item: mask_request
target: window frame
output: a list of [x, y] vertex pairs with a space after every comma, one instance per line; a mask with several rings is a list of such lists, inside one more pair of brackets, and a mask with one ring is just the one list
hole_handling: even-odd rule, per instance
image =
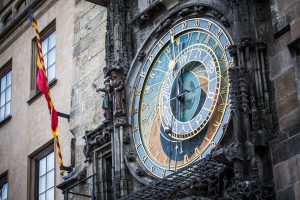
[[[37, 39], [35, 36], [32, 40], [32, 47], [31, 66], [31, 70], [30, 77], [31, 75], [30, 82], [30, 100], [26, 103], [30, 103], [29, 104], [40, 96], [41, 96], [41, 93], [37, 86], [36, 82], [37, 74], [37, 66], [36, 62], [37, 58]], [[56, 21], [55, 19], [47, 25], [40, 33], [41, 42], [45, 39], [49, 37], [52, 33], [56, 32]], [[52, 80], [48, 83], [49, 87], [51, 87], [55, 85], [57, 81], [56, 76], [55, 76], [53, 80]], [[56, 62], [56, 58], [57, 52], [55, 52], [55, 64], [57, 68]], [[55, 49], [57, 46], [57, 36], [56, 38]], [[55, 69], [56, 72], [56, 68], [55, 67]]]
[[55, 199], [56, 191], [56, 152], [55, 148], [54, 141], [52, 138], [51, 140], [34, 152], [28, 157], [28, 184], [28, 199], [38, 200], [39, 198], [39, 161], [45, 157], [46, 156], [53, 152], [54, 154], [54, 197]]
[[[52, 171], [53, 169], [54, 175], [54, 179], [55, 180], [55, 157], [54, 154], [55, 154], [54, 149], [49, 149], [49, 151], [46, 151], [41, 158], [36, 161], [36, 167], [37, 165], [36, 172], [36, 179], [37, 183], [36, 188], [37, 186], [36, 191], [36, 195], [38, 200], [40, 195], [39, 186], [39, 182], [41, 177], [46, 176], [46, 181], [47, 179], [47, 174], [50, 172], [47, 172], [47, 158], [46, 161], [46, 173], [42, 175], [40, 175], [39, 170], [40, 164], [39, 166], [40, 161], [48, 156], [53, 153], [53, 157], [54, 161], [53, 162], [54, 168], [49, 171]], [[54, 188], [54, 195], [55, 193], [55, 182], [54, 180], [54, 185], [49, 189], [47, 189], [43, 192], [46, 196], [46, 194], [50, 189]]]
[[[10, 112], [8, 116], [4, 117], [4, 119], [2, 120], [0, 120], [0, 127], [8, 121], [10, 120], [11, 116], [12, 100], [12, 87], [13, 83], [12, 78], [13, 80], [12, 71], [12, 59], [11, 59], [3, 65], [0, 69], [0, 80], [10, 72], [11, 74], [11, 86], [10, 84], [11, 90], [10, 107]], [[4, 105], [5, 107], [6, 103], [6, 101]], [[0, 86], [1, 88], [1, 84], [0, 82]], [[7, 89], [6, 87], [5, 91]], [[1, 90], [0, 93], [1, 95]]]
[[7, 184], [7, 200], [8, 200], [9, 196], [9, 192], [8, 177], [8, 171], [4, 172], [4, 173], [0, 175], [0, 198], [2, 194], [2, 191], [1, 191], [4, 185]]

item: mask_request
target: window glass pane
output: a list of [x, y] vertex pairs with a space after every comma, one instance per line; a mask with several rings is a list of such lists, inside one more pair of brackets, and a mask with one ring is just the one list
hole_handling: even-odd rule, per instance
[[45, 174], [46, 172], [46, 157], [42, 159], [39, 161], [39, 177]]
[[39, 178], [39, 194], [43, 193], [46, 189], [46, 175]]
[[55, 57], [56, 49], [55, 48], [51, 50], [48, 54], [48, 66], [50, 67], [55, 61]]
[[5, 107], [5, 117], [8, 117], [10, 114], [10, 106], [11, 102], [8, 102]]
[[5, 92], [6, 92], [5, 99], [6, 99], [5, 102], [7, 102], [11, 100], [11, 87], [8, 87]]
[[5, 103], [5, 91], [4, 91], [2, 92], [1, 93], [1, 98], [0, 107], [2, 107]]
[[54, 188], [50, 189], [52, 190], [47, 191], [47, 195], [45, 196], [47, 196], [47, 200], [54, 200]]
[[42, 50], [44, 56], [48, 51], [47, 52], [48, 46], [48, 39], [47, 38], [43, 41], [42, 42]]
[[7, 86], [11, 85], [11, 72], [12, 71], [8, 72], [6, 76], [7, 76]]
[[1, 92], [5, 90], [6, 86], [6, 77], [5, 75], [2, 79], [1, 77]]
[[56, 40], [56, 34], [54, 31], [49, 37], [49, 49], [48, 47], [49, 50], [53, 48], [55, 46]]
[[39, 196], [39, 200], [45, 200], [45, 193], [44, 193]]
[[49, 189], [53, 187], [54, 185], [54, 170], [50, 171], [47, 175], [47, 189]]
[[53, 168], [54, 170], [54, 152], [53, 152], [47, 156], [47, 170], [48, 172], [52, 170]]
[[10, 108], [11, 102], [8, 102], [5, 107], [5, 117], [7, 117], [12, 113], [10, 111], [12, 110]]
[[47, 69], [48, 65], [47, 59], [48, 61], [48, 55], [45, 55], [44, 58], [45, 69]]
[[6, 182], [3, 186], [2, 191], [2, 199], [7, 199], [8, 195], [8, 185]]
[[5, 111], [5, 107], [2, 107], [0, 110], [0, 121], [3, 121], [4, 119]]
[[52, 66], [48, 68], [47, 72], [48, 74], [47, 73], [48, 81], [49, 82], [51, 82], [55, 77], [55, 64], [53, 65]]

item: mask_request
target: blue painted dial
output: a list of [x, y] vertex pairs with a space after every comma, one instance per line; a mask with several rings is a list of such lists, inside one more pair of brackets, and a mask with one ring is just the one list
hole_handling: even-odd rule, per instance
[[222, 126], [228, 122], [230, 113], [229, 102], [229, 85], [228, 70], [232, 65], [232, 59], [226, 49], [231, 43], [231, 39], [225, 29], [215, 21], [203, 18], [194, 18], [177, 23], [161, 37], [154, 45], [142, 67], [135, 83], [135, 91], [133, 95], [132, 116], [133, 137], [137, 153], [144, 166], [156, 177], [164, 177], [185, 166], [205, 156], [219, 141], [223, 134]]

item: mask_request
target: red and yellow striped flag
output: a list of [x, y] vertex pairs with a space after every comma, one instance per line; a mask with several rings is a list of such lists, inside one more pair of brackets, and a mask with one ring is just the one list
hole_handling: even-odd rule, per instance
[[38, 29], [38, 25], [36, 20], [33, 18], [31, 18], [32, 23], [32, 27], [35, 29], [37, 41], [37, 47], [38, 51], [37, 62], [38, 71], [37, 76], [37, 83], [38, 87], [40, 90], [44, 95], [46, 99], [51, 116], [51, 128], [53, 137], [54, 137], [57, 148], [58, 158], [59, 156], [59, 161], [61, 168], [60, 170], [62, 175], [64, 172], [63, 166], [64, 168], [63, 161], [58, 136], [58, 114], [54, 107], [53, 103], [52, 102], [49, 88], [48, 84], [46, 71], [43, 57], [41, 41]]

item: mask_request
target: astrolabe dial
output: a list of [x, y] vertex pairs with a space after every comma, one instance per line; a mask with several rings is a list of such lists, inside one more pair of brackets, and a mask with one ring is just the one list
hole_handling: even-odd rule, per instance
[[227, 51], [227, 47], [231, 44], [231, 39], [223, 27], [216, 22], [206, 18], [193, 18], [178, 23], [162, 36], [154, 45], [142, 67], [135, 83], [135, 90], [133, 98], [132, 117], [133, 137], [137, 153], [141, 161], [151, 174], [160, 178], [168, 175], [181, 168], [186, 166], [210, 153], [211, 149], [219, 142], [223, 134], [223, 125], [228, 123], [230, 113], [229, 102], [229, 83], [228, 70], [232, 65], [232, 59]]

